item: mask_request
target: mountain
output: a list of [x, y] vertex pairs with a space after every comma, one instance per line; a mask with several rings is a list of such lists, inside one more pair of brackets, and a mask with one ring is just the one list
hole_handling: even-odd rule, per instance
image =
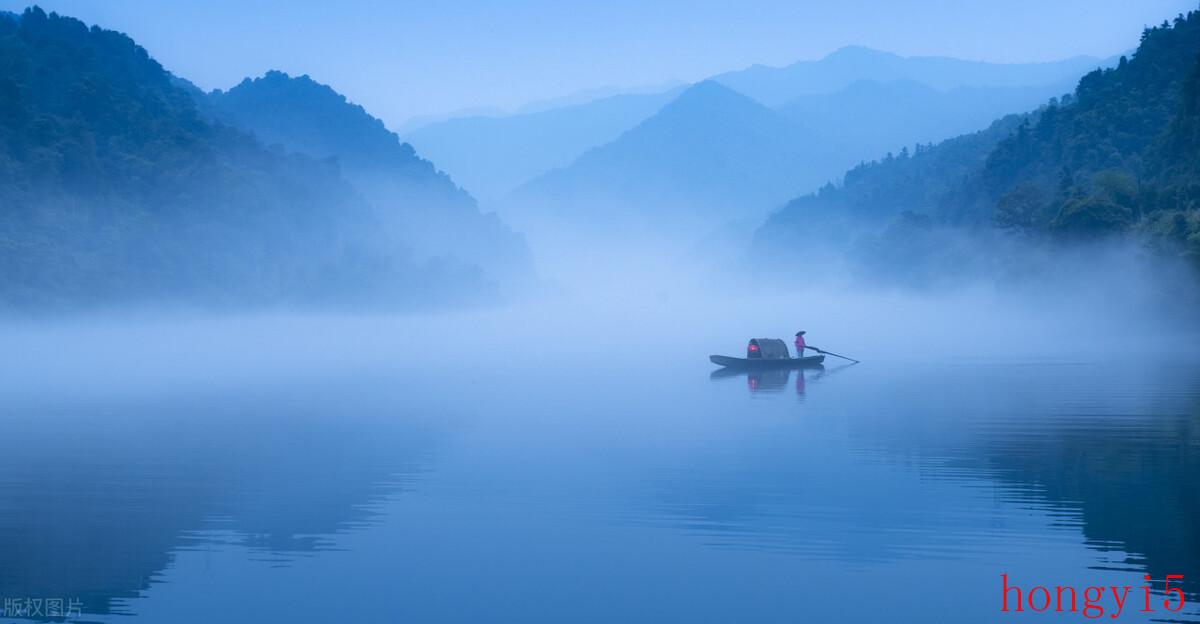
[[691, 217], [708, 217], [708, 222], [760, 216], [799, 193], [838, 179], [852, 165], [889, 150], [907, 153], [909, 145], [930, 143], [987, 126], [1000, 115], [1033, 108], [1069, 88], [1064, 84], [1041, 87], [962, 87], [943, 91], [910, 81], [887, 82], [859, 81], [833, 93], [803, 96], [773, 110], [712, 80], [696, 85], [641, 124], [610, 143], [592, 150], [567, 167], [544, 174], [514, 193], [508, 204], [558, 206], [571, 211], [596, 210], [595, 204], [605, 204], [602, 214], [613, 214], [614, 206], [649, 208], [657, 212], [683, 206]]
[[[1200, 177], [1200, 63], [1196, 63], [1182, 86], [1180, 110], [1172, 120], [1167, 132], [1157, 140], [1150, 150], [1147, 158], [1148, 166], [1157, 172], [1156, 178], [1165, 192], [1155, 199], [1165, 199], [1164, 206], [1170, 209], [1173, 202], [1176, 207], [1188, 209], [1200, 208], [1200, 195], [1197, 188], [1197, 181]], [[1195, 248], [1195, 231], [1200, 230], [1195, 221], [1196, 214], [1193, 209], [1190, 240], [1193, 246], [1192, 253], [1200, 257]], [[1171, 220], [1177, 220], [1178, 213]]]
[[449, 171], [467, 188], [486, 200], [497, 199], [535, 177], [551, 169], [565, 167], [590, 148], [609, 142], [659, 110], [679, 93], [681, 89], [670, 89], [659, 92], [640, 94], [622, 93], [582, 103], [505, 116], [466, 116], [430, 124], [405, 134], [406, 139]]
[[523, 239], [508, 228], [495, 214], [482, 214], [473, 198], [389, 130], [377, 119], [333, 89], [306, 76], [293, 77], [275, 70], [259, 78], [247, 79], [228, 91], [215, 91], [208, 95], [204, 107], [210, 115], [228, 124], [249, 131], [266, 142], [322, 160], [335, 159], [345, 177], [371, 202], [394, 237], [404, 241], [420, 260], [450, 256], [482, 268], [489, 276], [513, 280], [528, 279], [533, 271]]
[[914, 81], [879, 82], [866, 80], [856, 82], [834, 93], [801, 96], [778, 108], [779, 112], [796, 122], [816, 128], [835, 129], [825, 137], [852, 158], [843, 167], [848, 167], [860, 161], [916, 144], [929, 144], [986, 128], [995, 120], [1009, 114], [1035, 109], [1052, 98], [1071, 91], [1078, 79], [1076, 75], [1070, 81], [1043, 86], [1021, 87], [958, 87], [948, 90], [939, 90]]
[[845, 257], [857, 273], [883, 278], [886, 282], [921, 287], [955, 281], [978, 266], [976, 256], [983, 243], [939, 227], [932, 215], [940, 215], [947, 209], [970, 201], [964, 180], [976, 179], [992, 151], [1028, 119], [1027, 115], [1008, 115], [983, 130], [930, 145], [924, 145], [857, 166], [846, 173], [841, 185], [827, 185], [816, 192], [793, 199], [774, 213], [753, 233], [748, 252], [754, 266], [761, 270], [784, 269], [799, 261], [812, 262], [814, 255], [830, 259], [824, 274], [836, 274], [843, 263], [835, 259]]
[[478, 116], [487, 117], [495, 117], [507, 115], [509, 111], [503, 108], [495, 106], [479, 106], [451, 110], [443, 112], [417, 115], [406, 119], [402, 122], [392, 126], [400, 135], [407, 135], [408, 133], [432, 124], [457, 118]]
[[964, 87], [1014, 88], [1055, 85], [1074, 80], [1088, 71], [1106, 63], [1099, 59], [1083, 56], [1053, 62], [1006, 64], [972, 61], [943, 57], [907, 57], [856, 46], [839, 49], [820, 60], [799, 62], [780, 68], [757, 65], [746, 69], [717, 75], [712, 79], [770, 106], [779, 106], [804, 95], [833, 93], [862, 80], [881, 82], [910, 81], [943, 91]]
[[819, 61], [797, 63], [779, 70], [761, 67], [720, 75], [678, 95], [670, 104], [608, 143], [589, 151], [570, 164], [546, 173], [525, 184], [505, 200], [506, 212], [517, 220], [528, 205], [543, 206], [542, 212], [614, 214], [615, 207], [651, 207], [657, 213], [687, 206], [686, 215], [714, 220], [752, 217], [842, 175], [850, 166], [886, 152], [895, 152], [985, 128], [997, 117], [1034, 108], [1071, 88], [1080, 75], [1100, 62], [1084, 57], [1053, 63], [1010, 65], [982, 63], [943, 58], [908, 58], [861, 48], [846, 48]]
[[768, 222], [771, 227], [761, 229], [762, 236], [787, 242], [782, 234], [814, 218], [844, 217], [863, 222], [887, 221], [906, 211], [937, 214], [955, 203], [963, 180], [976, 176], [986, 165], [990, 154], [1028, 119], [1028, 115], [1010, 115], [993, 122], [983, 130], [953, 138], [934, 145], [920, 145], [912, 152], [906, 149], [882, 159], [860, 164], [846, 172], [841, 185], [827, 185], [815, 192], [793, 199], [773, 214]]
[[280, 143], [291, 149], [320, 159], [335, 158], [346, 171], [389, 170], [432, 186], [442, 187], [449, 193], [457, 192], [449, 178], [438, 173], [430, 163], [419, 158], [411, 146], [402, 142], [377, 119], [328, 86], [314, 81], [308, 76], [292, 77], [280, 71], [270, 71], [256, 79], [247, 78], [228, 91], [215, 90], [209, 96], [209, 112], [232, 125], [250, 129], [266, 143]]
[[[1198, 171], [1190, 165], [1196, 158], [1195, 144], [1187, 141], [1194, 118], [1194, 98], [1200, 41], [1200, 10], [1145, 31], [1136, 54], [1112, 69], [1090, 73], [1081, 80], [1071, 105], [1049, 108], [1036, 123], [1020, 129], [995, 149], [981, 175], [979, 198], [986, 210], [979, 217], [995, 217], [1001, 224], [1025, 231], [1070, 237], [1118, 234], [1142, 227], [1175, 238], [1174, 243], [1196, 252], [1196, 223]], [[1179, 217], [1191, 224], [1172, 235], [1158, 227], [1173, 229]]]
[[613, 141], [588, 151], [567, 168], [552, 171], [519, 188], [509, 200], [518, 207], [536, 206], [561, 218], [635, 219], [679, 229], [689, 225], [709, 225], [762, 212], [800, 190], [818, 185], [834, 172], [825, 166], [828, 156], [809, 131], [747, 97], [717, 83], [708, 81], [690, 87], [665, 107]]
[[[716, 76], [711, 79], [783, 113], [795, 122], [814, 128], [837, 129], [831, 140], [844, 146], [848, 160], [840, 164], [843, 169], [863, 159], [916, 142], [932, 142], [982, 128], [998, 116], [1035, 107], [1050, 97], [1068, 92], [1081, 75], [1103, 63], [1099, 59], [1080, 57], [1052, 63], [994, 64], [933, 57], [905, 57], [853, 46], [838, 51], [818, 61], [802, 61], [784, 68], [755, 67]], [[608, 143], [658, 111], [683, 91], [683, 87], [623, 91], [605, 98], [614, 89], [601, 89], [553, 101], [537, 103], [514, 115], [460, 115], [405, 130], [404, 137], [487, 203], [498, 199], [519, 186], [552, 169], [564, 168], [589, 149]]]
[[512, 112], [516, 114], [528, 114], [581, 105], [601, 100], [626, 95], [653, 95], [678, 90], [688, 84], [681, 81], [673, 80], [665, 83], [633, 87], [609, 86], [585, 89], [563, 96], [537, 100], [521, 105]]
[[401, 243], [380, 232], [378, 216], [331, 163], [270, 150], [242, 132], [204, 117], [189, 92], [127, 36], [31, 7], [18, 18], [0, 20], [0, 272], [0, 306], [11, 308], [69, 307], [151, 300], [169, 300], [240, 305], [291, 301], [411, 303], [484, 296], [493, 289], [473, 269], [452, 262], [414, 263]]
[[785, 257], [799, 240], [812, 238], [812, 230], [832, 221], [877, 224], [896, 218], [883, 234], [881, 250], [890, 242], [907, 247], [910, 257], [935, 254], [937, 229], [963, 226], [979, 231], [996, 227], [1020, 233], [1025, 239], [1052, 245], [1109, 238], [1136, 239], [1167, 255], [1200, 260], [1200, 141], [1196, 140], [1200, 119], [1196, 102], [1200, 87], [1200, 14], [1199, 10], [1144, 31], [1138, 48], [1131, 58], [1122, 57], [1115, 68], [1093, 71], [1081, 79], [1073, 95], [1051, 102], [1033, 114], [1001, 120], [988, 131], [858, 167], [847, 174], [844, 184], [793, 200], [769, 218], [756, 235], [755, 254], [766, 261]]

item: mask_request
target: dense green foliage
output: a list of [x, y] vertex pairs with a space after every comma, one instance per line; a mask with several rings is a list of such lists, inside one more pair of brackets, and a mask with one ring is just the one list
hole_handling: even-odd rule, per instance
[[1136, 236], [1158, 250], [1200, 259], [1200, 12], [1194, 12], [1145, 31], [1137, 52], [1114, 67], [1084, 75], [1074, 94], [1051, 102], [1033, 114], [1001, 120], [982, 133], [956, 139], [858, 167], [847, 174], [843, 184], [793, 201], [773, 216], [757, 235], [761, 254], [787, 248], [787, 241], [830, 218], [879, 225], [909, 210], [934, 218], [931, 227], [966, 227], [978, 233], [994, 225], [1055, 246], [1074, 241]]
[[[1189, 223], [1194, 227], [1195, 195], [1188, 189], [1197, 185], [1196, 170], [1185, 165], [1197, 159], [1197, 143], [1187, 141], [1188, 126], [1195, 115], [1194, 95], [1200, 49], [1200, 12], [1194, 12], [1145, 31], [1137, 53], [1112, 69], [1094, 72], [1081, 79], [1071, 106], [1048, 106], [1036, 124], [1022, 127], [993, 151], [983, 172], [983, 193], [995, 202], [997, 223], [1029, 232], [1071, 237], [1119, 234], [1136, 228], [1149, 234], [1154, 244], [1187, 244]], [[1183, 231], [1171, 232], [1168, 224], [1183, 224]]]
[[248, 135], [203, 117], [193, 100], [147, 52], [125, 36], [32, 7], [16, 19], [0, 19], [0, 276], [0, 306], [72, 305], [154, 298], [239, 302], [257, 302], [364, 297], [389, 300], [409, 299], [443, 278], [470, 286], [475, 273], [450, 274], [411, 263], [396, 243], [378, 234], [373, 210], [340, 175], [335, 164], [266, 149]]

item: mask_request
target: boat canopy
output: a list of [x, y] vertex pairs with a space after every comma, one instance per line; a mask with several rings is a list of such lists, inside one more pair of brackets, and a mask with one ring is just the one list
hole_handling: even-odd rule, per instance
[[791, 358], [786, 344], [782, 339], [759, 338], [755, 339], [751, 339], [747, 348], [747, 357], [757, 359], [784, 359]]

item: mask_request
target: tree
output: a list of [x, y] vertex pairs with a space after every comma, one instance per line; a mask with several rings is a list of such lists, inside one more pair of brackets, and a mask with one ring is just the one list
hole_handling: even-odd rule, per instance
[[1092, 182], [1095, 193], [1102, 196], [1123, 207], [1134, 210], [1138, 200], [1138, 185], [1135, 176], [1127, 171], [1117, 170], [1105, 170], [1094, 175]]
[[1059, 210], [1050, 225], [1052, 230], [1057, 234], [1068, 237], [1099, 237], [1122, 231], [1128, 228], [1133, 223], [1133, 212], [1129, 207], [1120, 205], [1108, 197], [1100, 194], [1077, 196], [1067, 201]]
[[999, 227], [1028, 233], [1040, 228], [1045, 221], [1049, 204], [1046, 192], [1040, 185], [1033, 183], [1023, 183], [1012, 190], [998, 201], [994, 222]]

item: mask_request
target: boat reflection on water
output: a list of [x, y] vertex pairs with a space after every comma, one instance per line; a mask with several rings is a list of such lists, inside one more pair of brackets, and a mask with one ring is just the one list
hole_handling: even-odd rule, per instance
[[839, 371], [849, 368], [854, 364], [849, 364], [827, 369], [822, 366], [806, 369], [773, 369], [753, 370], [730, 368], [721, 368], [714, 371], [710, 374], [710, 379], [715, 381], [740, 377], [745, 377], [748, 390], [752, 393], [778, 393], [786, 391], [789, 386], [789, 382], [794, 374], [794, 389], [798, 397], [804, 398], [809, 383], [829, 376]]
[[[784, 390], [787, 384], [791, 371], [787, 370], [764, 370], [762, 371], [755, 371], [747, 373], [747, 386], [750, 391], [755, 392], [778, 392]], [[800, 371], [801, 379], [804, 371]]]
[[[711, 380], [718, 380], [739, 377], [745, 377], [748, 390], [753, 393], [778, 393], [787, 390], [793, 371], [788, 369], [742, 370], [726, 368], [722, 368], [712, 372], [710, 376]], [[796, 390], [798, 394], [803, 395], [806, 384], [806, 375], [811, 373], [802, 369], [795, 370], [796, 378]], [[817, 372], [814, 377], [821, 373]]]

